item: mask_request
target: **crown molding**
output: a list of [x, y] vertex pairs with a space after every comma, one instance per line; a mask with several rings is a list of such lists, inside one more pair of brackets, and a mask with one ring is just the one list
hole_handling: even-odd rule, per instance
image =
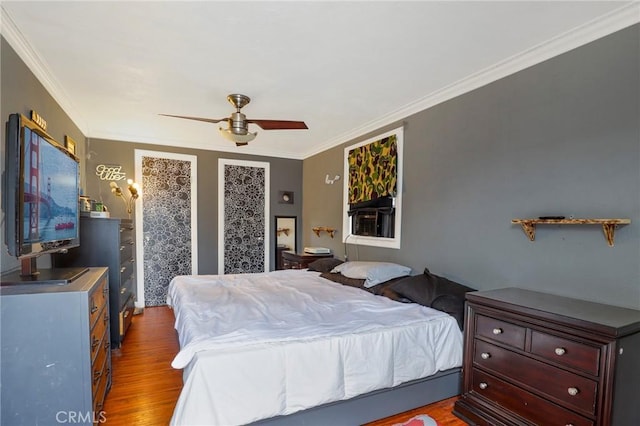
[[62, 86], [53, 75], [48, 64], [30, 44], [19, 29], [6, 9], [0, 4], [1, 30], [2, 35], [42, 85], [85, 136], [89, 134], [87, 124], [81, 119], [81, 115], [75, 109], [72, 102]]
[[640, 22], [640, 2], [635, 0], [611, 12], [579, 26], [473, 74], [459, 80], [380, 118], [353, 129], [316, 147], [303, 155], [305, 159], [384, 127], [400, 122], [409, 116], [422, 111], [532, 66]]

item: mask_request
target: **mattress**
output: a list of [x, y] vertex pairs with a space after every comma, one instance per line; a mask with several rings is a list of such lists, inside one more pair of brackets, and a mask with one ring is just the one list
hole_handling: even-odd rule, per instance
[[167, 302], [174, 310], [181, 349], [171, 364], [175, 368], [184, 368], [184, 385], [171, 421], [172, 425], [224, 425], [245, 424], [270, 417], [289, 414], [326, 403], [347, 399], [375, 390], [388, 388], [462, 365], [462, 335], [454, 318], [445, 313], [415, 304], [404, 304], [354, 288], [331, 282], [310, 271], [286, 270], [266, 273], [205, 276], [181, 276], [173, 279], [168, 290]]

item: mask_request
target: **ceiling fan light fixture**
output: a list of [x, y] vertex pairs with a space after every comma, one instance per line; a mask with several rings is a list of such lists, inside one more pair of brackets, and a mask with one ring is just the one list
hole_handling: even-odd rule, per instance
[[230, 129], [225, 129], [221, 127], [219, 129], [220, 134], [226, 139], [235, 143], [244, 145], [253, 140], [257, 136], [257, 132], [252, 133], [247, 131], [246, 133], [242, 134], [235, 133]]

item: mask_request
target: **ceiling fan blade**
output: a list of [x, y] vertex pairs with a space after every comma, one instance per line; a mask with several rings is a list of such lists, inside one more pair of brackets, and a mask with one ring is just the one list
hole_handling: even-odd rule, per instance
[[205, 118], [188, 116], [175, 115], [165, 114], [158, 114], [160, 115], [170, 117], [185, 119], [200, 121], [212, 123], [217, 123], [222, 121], [226, 121], [230, 120], [228, 118], [216, 119]]
[[307, 125], [302, 121], [277, 120], [259, 119], [247, 119], [247, 122], [256, 124], [264, 130], [277, 130], [300, 129], [308, 129]]

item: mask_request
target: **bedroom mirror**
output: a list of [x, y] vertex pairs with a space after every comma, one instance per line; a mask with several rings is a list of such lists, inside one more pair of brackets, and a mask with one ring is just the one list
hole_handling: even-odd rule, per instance
[[275, 239], [276, 269], [282, 269], [282, 251], [297, 251], [296, 240], [297, 218], [296, 216], [275, 216]]

